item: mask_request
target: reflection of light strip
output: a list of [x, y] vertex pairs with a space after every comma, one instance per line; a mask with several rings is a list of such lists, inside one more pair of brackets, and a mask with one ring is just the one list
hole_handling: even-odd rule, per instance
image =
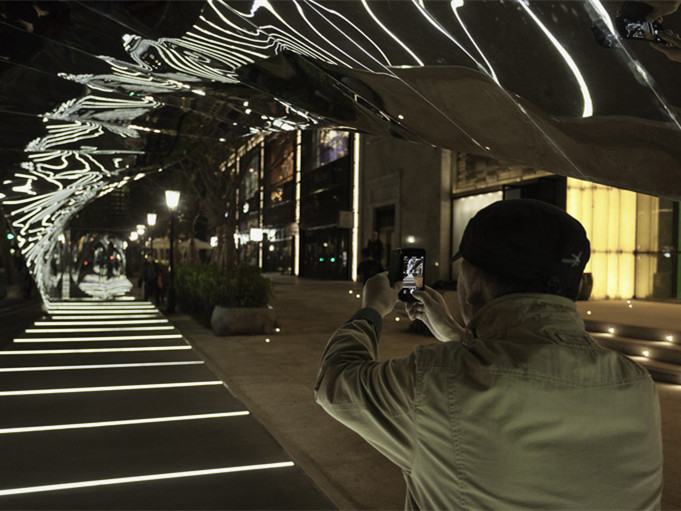
[[451, 5], [452, 9], [459, 23], [475, 48], [485, 62], [493, 80], [500, 85], [500, 83], [497, 77], [495, 72], [490, 63], [469, 32], [466, 26], [460, 16], [457, 8], [463, 6], [463, 0], [458, 0], [460, 1], [452, 0]]
[[120, 484], [148, 481], [200, 476], [269, 469], [291, 467], [295, 465], [291, 461], [275, 463], [210, 469], [148, 475], [96, 480], [28, 487], [0, 490], [0, 496], [62, 490]]
[[409, 53], [420, 66], [424, 66], [423, 62], [401, 41], [398, 37], [385, 27], [375, 15], [370, 8], [366, 0], [362, 0], [362, 3], [365, 9], [376, 23], [406, 51]]
[[56, 323], [53, 321], [38, 321], [34, 323], [34, 326], [60, 326], [64, 325], [71, 326], [104, 325], [143, 324], [168, 323], [168, 319], [148, 319], [144, 320], [127, 320], [105, 321], [60, 321]]
[[186, 382], [158, 384], [126, 385], [116, 386], [85, 387], [63, 388], [22, 390], [12, 391], [1, 391], [0, 396], [44, 395], [49, 394], [81, 393], [119, 391], [130, 390], [144, 390], [151, 389], [174, 388], [221, 385], [223, 381], [200, 381], [198, 382]]
[[60, 342], [87, 342], [110, 341], [141, 340], [174, 339], [182, 338], [182, 334], [165, 334], [163, 335], [150, 335], [128, 336], [117, 336], [95, 337], [63, 337], [47, 338], [15, 339], [14, 343], [37, 343]]
[[152, 319], [157, 317], [157, 314], [132, 314], [130, 315], [104, 316], [96, 315], [73, 316], [69, 317], [70, 316], [61, 317], [57, 315], [53, 315], [52, 319], [56, 321], [68, 320], [81, 319], [83, 320], [88, 319], [122, 319], [126, 318], [137, 319], [146, 319], [144, 318]]
[[593, 106], [589, 90], [583, 77], [578, 67], [570, 55], [561, 45], [553, 35], [542, 23], [531, 10], [524, 0], [518, 0], [519, 3], [546, 35], [563, 58], [575, 77], [579, 85], [583, 98], [584, 104], [582, 118], [591, 117], [593, 114]]
[[359, 133], [355, 133], [353, 141], [353, 180], [352, 185], [353, 201], [352, 210], [353, 214], [352, 233], [352, 251], [351, 278], [355, 283], [357, 280], [357, 275], [359, 248], [359, 235], [358, 231], [359, 223], [359, 193], [360, 137]]
[[220, 418], [232, 417], [249, 415], [249, 411], [238, 411], [236, 412], [231, 412], [177, 416], [160, 417], [152, 418], [110, 421], [68, 424], [41, 426], [24, 427], [0, 429], [0, 434], [10, 434], [32, 432], [36, 432], [77, 429], [133, 425], [170, 422], [189, 420], [196, 420]]
[[173, 330], [174, 326], [154, 326], [140, 327], [131, 326], [129, 327], [92, 328], [74, 328], [52, 329], [42, 329], [38, 328], [34, 329], [27, 329], [24, 333], [34, 333], [38, 334], [53, 333], [73, 333], [96, 332], [110, 332], [133, 331], [162, 331]]
[[128, 352], [157, 351], [188, 350], [192, 348], [187, 345], [179, 345], [177, 346], [166, 346], [144, 347], [118, 348], [102, 348], [80, 349], [66, 349], [44, 350], [24, 350], [0, 351], [0, 356], [15, 355], [53, 354], [95, 353]]
[[9, 372], [25, 372], [48, 371], [79, 370], [104, 369], [126, 368], [143, 367], [171, 366], [184, 365], [190, 365], [205, 364], [200, 360], [193, 360], [191, 361], [161, 362], [139, 363], [105, 364], [76, 365], [64, 366], [45, 366], [23, 367], [12, 367], [0, 368], [0, 373]]
[[464, 3], [462, 1], [456, 2], [451, 2], [452, 8], [459, 22], [467, 35], [487, 64], [489, 69], [485, 69], [454, 37], [441, 26], [425, 8], [422, 2], [417, 2], [413, 0], [412, 1], [425, 19], [446, 37], [451, 40], [454, 44], [472, 60], [483, 73], [491, 75], [491, 76], [497, 84], [499, 83], [493, 70], [489, 63], [482, 53], [469, 33], [461, 20], [456, 9]]

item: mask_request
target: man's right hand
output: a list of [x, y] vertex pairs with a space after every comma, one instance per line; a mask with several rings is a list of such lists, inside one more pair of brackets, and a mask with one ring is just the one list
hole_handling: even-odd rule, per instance
[[411, 302], [406, 304], [406, 310], [410, 320], [418, 319], [424, 322], [436, 338], [442, 342], [459, 341], [464, 330], [464, 328], [456, 322], [449, 311], [443, 296], [433, 289], [427, 286], [422, 290], [417, 290], [412, 293], [417, 302]]

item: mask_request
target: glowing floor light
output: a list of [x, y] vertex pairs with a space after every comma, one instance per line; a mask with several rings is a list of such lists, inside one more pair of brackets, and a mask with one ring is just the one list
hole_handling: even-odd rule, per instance
[[130, 483], [159, 480], [212, 475], [258, 470], [292, 467], [294, 463], [290, 461], [285, 462], [218, 468], [210, 469], [136, 476], [96, 480], [57, 484], [27, 487], [10, 489], [0, 490], [0, 496], [12, 495], [62, 490]]
[[190, 361], [158, 362], [140, 363], [101, 364], [64, 365], [46, 366], [18, 367], [8, 367], [0, 368], [0, 373], [7, 372], [31, 372], [54, 371], [77, 370], [107, 369], [126, 368], [151, 367], [189, 365], [204, 364], [203, 360], [192, 360]]
[[142, 319], [138, 320], [124, 320], [102, 321], [60, 321], [57, 323], [53, 321], [38, 321], [34, 323], [34, 326], [84, 326], [107, 325], [126, 325], [131, 324], [135, 325], [144, 324], [149, 324], [168, 323], [168, 319]]
[[0, 429], [0, 434], [11, 434], [33, 432], [40, 432], [62, 430], [122, 426], [172, 422], [192, 420], [200, 420], [244, 416], [249, 415], [249, 411], [237, 411], [235, 412], [230, 412], [177, 416], [159, 417], [139, 419], [108, 421], [54, 425], [21, 427]]
[[121, 314], [117, 315], [108, 316], [104, 315], [93, 315], [71, 316], [52, 315], [52, 319], [55, 321], [70, 320], [78, 320], [97, 319], [102, 320], [107, 319], [116, 320], [121, 320], [126, 318], [133, 319], [152, 319], [157, 318], [158, 314]]
[[43, 350], [22, 350], [0, 351], [0, 356], [29, 355], [58, 354], [96, 353], [132, 352], [155, 351], [190, 350], [192, 346], [186, 345], [178, 345], [174, 346], [137, 347], [119, 348], [99, 348], [77, 349], [65, 349]]
[[183, 382], [175, 383], [151, 384], [89, 387], [58, 388], [48, 389], [34, 389], [10, 391], [0, 391], [0, 396], [16, 396], [37, 395], [60, 394], [100, 392], [139, 390], [189, 387], [220, 385], [224, 385], [222, 381], [211, 381]]
[[123, 327], [118, 327], [82, 328], [30, 328], [25, 331], [25, 333], [34, 333], [38, 334], [53, 333], [74, 333], [97, 332], [110, 332], [133, 331], [162, 331], [173, 330], [174, 326], [162, 326], [141, 327], [137, 326]]
[[139, 340], [182, 339], [182, 334], [164, 334], [162, 335], [145, 335], [123, 336], [82, 337], [66, 337], [44, 338], [22, 338], [13, 340], [16, 343], [39, 343], [62, 342], [91, 342], [114, 341]]
[[[132, 309], [128, 310], [124, 309], [100, 309], [94, 310], [92, 312], [99, 315], [112, 314], [112, 315], [119, 314], [117, 315], [130, 313], [133, 314], [150, 314], [155, 312], [145, 309]], [[50, 313], [56, 315], [65, 315], [82, 314], [80, 315], [91, 311], [85, 310], [77, 310], [57, 309], [53, 309], [48, 311]]]

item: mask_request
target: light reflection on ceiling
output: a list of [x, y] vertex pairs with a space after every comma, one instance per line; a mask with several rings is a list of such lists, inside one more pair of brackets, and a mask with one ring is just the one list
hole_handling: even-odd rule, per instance
[[[523, 0], [475, 1], [365, 1], [263, 0], [237, 1], [3, 2], [0, 30], [8, 46], [0, 51], [0, 106], [3, 160], [0, 201], [43, 294], [55, 283], [50, 267], [70, 219], [89, 202], [158, 169], [165, 147], [180, 138], [212, 139], [217, 143], [266, 132], [335, 126], [399, 138], [531, 166], [552, 172], [675, 199], [681, 198], [681, 67], [643, 42], [619, 40], [611, 20], [622, 2], [547, 2]], [[177, 129], [179, 116], [210, 120], [221, 132], [187, 133]], [[597, 45], [590, 26], [599, 25], [617, 42], [615, 49]], [[665, 16], [665, 26], [681, 33], [681, 12]]]

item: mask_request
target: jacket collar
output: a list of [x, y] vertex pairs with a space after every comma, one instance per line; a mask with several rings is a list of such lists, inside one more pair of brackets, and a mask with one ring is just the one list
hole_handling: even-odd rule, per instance
[[538, 331], [544, 326], [548, 324], [555, 326], [560, 323], [565, 324], [566, 329], [584, 331], [584, 325], [576, 309], [575, 303], [570, 299], [555, 295], [534, 293], [515, 293], [496, 298], [481, 308], [467, 326], [463, 341], [464, 343], [472, 341], [476, 338], [482, 338], [492, 336], [500, 332], [519, 327], [527, 323], [531, 330]]

